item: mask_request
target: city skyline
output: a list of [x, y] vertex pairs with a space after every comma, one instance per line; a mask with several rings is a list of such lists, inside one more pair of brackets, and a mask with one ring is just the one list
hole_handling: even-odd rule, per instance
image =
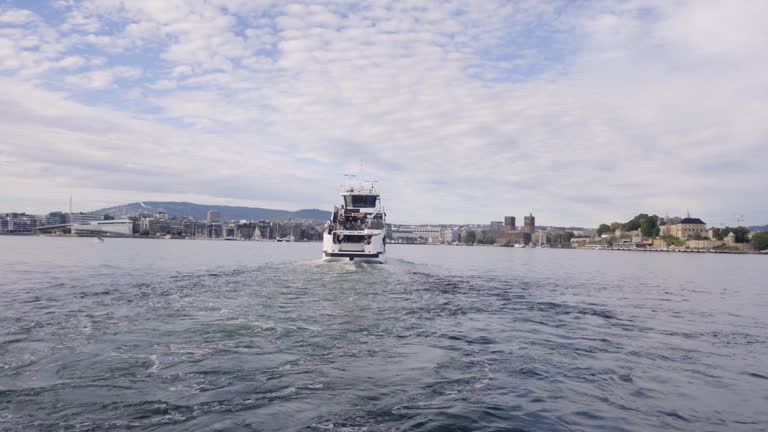
[[[235, 222], [243, 220], [250, 221], [275, 221], [280, 222], [301, 221], [305, 222], [313, 220], [317, 223], [324, 223], [326, 217], [317, 215], [327, 211], [320, 209], [300, 209], [293, 211], [274, 209], [220, 205], [211, 205], [183, 202], [147, 202], [130, 203], [112, 208], [99, 209], [88, 211], [58, 209], [39, 212], [34, 212], [19, 210], [9, 212], [0, 210], [0, 215], [15, 213], [33, 216], [43, 216], [55, 214], [95, 215], [123, 219], [129, 216], [165, 214], [172, 218], [204, 221], [210, 218], [211, 211], [218, 215], [222, 222]], [[392, 221], [392, 225], [404, 226], [408, 225], [417, 226], [485, 226], [494, 229], [500, 229], [507, 226], [515, 227], [517, 219], [523, 224], [518, 227], [522, 232], [530, 223], [535, 226], [535, 215], [531, 212], [521, 217], [507, 214], [488, 221], [456, 222], [430, 222], [422, 223], [406, 221]], [[593, 226], [570, 224], [539, 224], [545, 228], [597, 229], [601, 225], [608, 223], [617, 224], [624, 224], [628, 220], [617, 220], [609, 221], [605, 220]], [[741, 216], [736, 216], [736, 223], [716, 222], [705, 222], [707, 226], [717, 228], [743, 226], [751, 228], [760, 228], [768, 224], [745, 224]], [[221, 217], [223, 211], [236, 213], [256, 210], [278, 214], [249, 217], [242, 214], [235, 217]], [[689, 210], [686, 215], [661, 215], [653, 213], [636, 212], [636, 217], [641, 215], [656, 216], [661, 219], [676, 220], [691, 216]], [[179, 205], [185, 206], [183, 210], [172, 209]], [[205, 215], [193, 215], [205, 211]], [[136, 209], [136, 205], [141, 205], [140, 209]], [[172, 210], [168, 212], [169, 204]]]
[[77, 210], [87, 211], [141, 200], [177, 201], [296, 210], [304, 208], [332, 209], [345, 173], [356, 173], [361, 159], [376, 180], [391, 219], [411, 223], [475, 223], [530, 213], [554, 226], [596, 226], [607, 221], [627, 221], [640, 211], [666, 215], [696, 215], [712, 225], [759, 225], [767, 223], [768, 203], [759, 199], [768, 180], [760, 162], [768, 156], [768, 126], [764, 104], [768, 60], [759, 54], [768, 48], [765, 26], [768, 4], [760, 2], [554, 2], [410, 3], [368, 2], [350, 7], [332, 2], [301, 3], [94, 1], [72, 3], [5, 1], [0, 6], [0, 115], [0, 181], [4, 186], [0, 211], [44, 212], [65, 209], [69, 195], [76, 196]]

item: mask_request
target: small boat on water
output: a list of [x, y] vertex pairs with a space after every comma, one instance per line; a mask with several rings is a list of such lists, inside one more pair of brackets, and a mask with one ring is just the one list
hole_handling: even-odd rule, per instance
[[97, 243], [103, 243], [104, 241], [105, 240], [101, 237], [96, 237], [95, 240]]
[[386, 236], [385, 212], [379, 194], [375, 189], [372, 182], [361, 183], [358, 187], [350, 185], [342, 189], [343, 204], [339, 207], [335, 206], [330, 220], [326, 223], [323, 236], [323, 261], [354, 261], [368, 263], [385, 263]]

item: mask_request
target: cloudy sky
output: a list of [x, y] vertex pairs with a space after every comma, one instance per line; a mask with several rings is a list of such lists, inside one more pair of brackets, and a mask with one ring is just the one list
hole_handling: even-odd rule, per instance
[[533, 212], [540, 224], [593, 226], [605, 221], [626, 220], [640, 212], [682, 215], [688, 210], [712, 225], [733, 224], [741, 214], [749, 224], [768, 224], [768, 1], [748, 1], [464, 1], [276, 2], [265, 0], [156, 0], [0, 1], [0, 211], [42, 212], [66, 208], [71, 193], [78, 211], [142, 200], [172, 200], [292, 209], [332, 207], [345, 173], [357, 172], [361, 159], [367, 163], [366, 176], [377, 179], [392, 222], [480, 223]]

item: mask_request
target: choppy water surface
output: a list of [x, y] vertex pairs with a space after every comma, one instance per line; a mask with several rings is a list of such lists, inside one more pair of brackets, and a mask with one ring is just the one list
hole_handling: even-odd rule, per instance
[[244, 242], [113, 240], [98, 244], [88, 239], [0, 237], [0, 430], [186, 430], [299, 430], [303, 431], [464, 430], [767, 430], [768, 422], [768, 290], [765, 275], [767, 257], [652, 254], [593, 251], [456, 247], [392, 246], [387, 266], [317, 262], [321, 245]]

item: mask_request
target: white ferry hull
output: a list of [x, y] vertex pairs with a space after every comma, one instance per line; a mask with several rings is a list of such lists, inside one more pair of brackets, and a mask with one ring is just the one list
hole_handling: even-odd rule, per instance
[[351, 262], [367, 264], [383, 264], [387, 261], [384, 255], [372, 255], [368, 256], [364, 255], [346, 256], [341, 256], [330, 254], [323, 253], [322, 262]]
[[[385, 261], [385, 247], [384, 233], [380, 231], [376, 232], [366, 231], [335, 231], [329, 234], [326, 230], [323, 237], [323, 261], [329, 262], [350, 261], [365, 263], [374, 263], [383, 264]], [[350, 243], [346, 239], [353, 239]]]
[[334, 207], [331, 217], [325, 226], [323, 234], [322, 261], [340, 261], [370, 263], [385, 263], [386, 242], [385, 235], [386, 231], [385, 212], [380, 200], [380, 197], [371, 184], [365, 188], [361, 182], [360, 187], [353, 187], [350, 182], [349, 188], [345, 188], [341, 194], [344, 201], [341, 207]]

